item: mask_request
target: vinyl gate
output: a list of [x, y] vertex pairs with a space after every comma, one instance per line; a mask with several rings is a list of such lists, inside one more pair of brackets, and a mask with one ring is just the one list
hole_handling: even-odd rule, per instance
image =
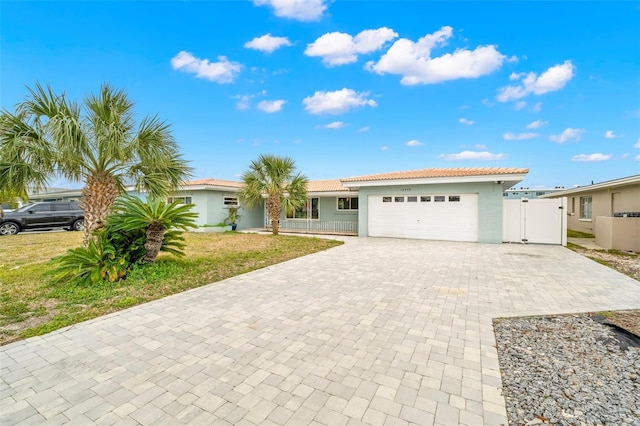
[[566, 197], [550, 199], [535, 199], [503, 200], [503, 242], [510, 242], [566, 245], [566, 234], [567, 226], [566, 205], [567, 201]]

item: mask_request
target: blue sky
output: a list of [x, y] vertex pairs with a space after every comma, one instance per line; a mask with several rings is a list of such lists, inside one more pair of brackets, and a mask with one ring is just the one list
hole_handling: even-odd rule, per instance
[[196, 178], [236, 179], [261, 152], [290, 156], [311, 180], [434, 167], [526, 167], [531, 170], [523, 185], [534, 187], [581, 185], [640, 173], [640, 7], [638, 2], [480, 2], [273, 0], [230, 1], [42, 2], [2, 1], [1, 14], [0, 106], [10, 109], [26, 95], [26, 87], [40, 81], [79, 100], [106, 82], [125, 89], [135, 102], [139, 115], [156, 114], [170, 122], [185, 158], [191, 162]]

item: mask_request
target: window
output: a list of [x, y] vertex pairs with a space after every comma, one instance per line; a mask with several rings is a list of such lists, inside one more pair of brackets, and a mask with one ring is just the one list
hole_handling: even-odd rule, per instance
[[319, 199], [317, 198], [311, 198], [304, 207], [297, 208], [293, 211], [286, 212], [286, 217], [289, 219], [319, 219], [319, 209], [318, 211]]
[[177, 201], [181, 204], [192, 204], [192, 198], [187, 196], [183, 196], [185, 197], [168, 197], [167, 200], [168, 203], [172, 203], [176, 201]]
[[67, 211], [71, 210], [71, 208], [69, 203], [55, 203], [57, 204], [53, 204], [53, 210], [56, 211]]
[[382, 199], [383, 203], [388, 203], [392, 202], [392, 197], [383, 197]]
[[546, 194], [548, 192], [544, 191], [537, 191], [536, 194], [536, 196], [541, 196]]
[[396, 202], [404, 202], [404, 197], [402, 196], [396, 196], [394, 200]]
[[431, 196], [421, 196], [420, 199], [421, 202], [430, 202], [431, 200]]
[[223, 207], [228, 208], [235, 207], [239, 207], [239, 201], [237, 196], [233, 195], [226, 195], [224, 196], [223, 197]]
[[356, 197], [341, 197], [337, 199], [337, 209], [340, 210], [358, 210], [358, 198]]
[[417, 202], [417, 196], [408, 196], [407, 198], [407, 202]]
[[445, 202], [445, 196], [434, 196], [434, 202]]
[[448, 197], [448, 201], [451, 202], [460, 202], [460, 196], [458, 195], [452, 195]]
[[580, 197], [580, 219], [591, 220], [592, 218], [592, 198], [593, 197], [590, 196], [586, 197]]
[[38, 204], [34, 206], [29, 210], [35, 213], [42, 213], [51, 212], [51, 204], [43, 203], [42, 204]]

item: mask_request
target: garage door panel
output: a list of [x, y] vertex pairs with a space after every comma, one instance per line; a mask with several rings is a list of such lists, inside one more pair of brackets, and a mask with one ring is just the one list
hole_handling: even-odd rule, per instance
[[[369, 196], [369, 222], [369, 236], [459, 241], [478, 241], [478, 194], [454, 194], [460, 198], [450, 198], [447, 193], [444, 202], [435, 202], [435, 195], [442, 196], [442, 194], [424, 194], [429, 197], [430, 202], [406, 202], [408, 197], [404, 196], [404, 202], [395, 202], [397, 195], [390, 195], [392, 202], [383, 202], [383, 196], [373, 196]], [[389, 196], [384, 196], [387, 200]], [[418, 196], [419, 201], [422, 196]]]

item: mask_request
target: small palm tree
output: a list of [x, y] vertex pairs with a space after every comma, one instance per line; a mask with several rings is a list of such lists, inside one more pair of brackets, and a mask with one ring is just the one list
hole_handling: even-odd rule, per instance
[[242, 176], [244, 186], [239, 193], [240, 199], [249, 207], [260, 205], [266, 195], [267, 212], [271, 222], [273, 235], [278, 235], [280, 216], [283, 208], [288, 211], [304, 206], [307, 200], [307, 178], [300, 173], [294, 174], [295, 168], [295, 162], [290, 158], [264, 154], [251, 162], [249, 169]]
[[[146, 253], [142, 261], [144, 263], [154, 263], [169, 233], [171, 242], [178, 238], [173, 230], [180, 230], [184, 231], [197, 226], [195, 222], [197, 214], [191, 211], [192, 204], [180, 204], [177, 200], [169, 204], [159, 199], [149, 199], [145, 202], [138, 198], [129, 196], [120, 198], [113, 205], [114, 214], [109, 217], [109, 224], [113, 226], [113, 231], [129, 232], [144, 229], [146, 234], [144, 246]], [[166, 251], [176, 252], [168, 247]]]
[[190, 169], [180, 155], [169, 125], [155, 117], [145, 117], [137, 124], [134, 113], [134, 105], [122, 91], [103, 84], [98, 95], [90, 96], [80, 105], [67, 99], [64, 93], [56, 95], [49, 86], [45, 88], [36, 83], [35, 89], [28, 88], [29, 95], [22, 103], [18, 104], [14, 113], [4, 110], [0, 114], [0, 188], [8, 193], [25, 194], [28, 188], [38, 190], [46, 188], [48, 180], [53, 177], [60, 177], [69, 181], [84, 183], [81, 204], [85, 214], [84, 231], [84, 244], [86, 248], [91, 233], [103, 227], [111, 206], [118, 196], [124, 193], [126, 184], [147, 192], [150, 197], [164, 197], [189, 175]]

